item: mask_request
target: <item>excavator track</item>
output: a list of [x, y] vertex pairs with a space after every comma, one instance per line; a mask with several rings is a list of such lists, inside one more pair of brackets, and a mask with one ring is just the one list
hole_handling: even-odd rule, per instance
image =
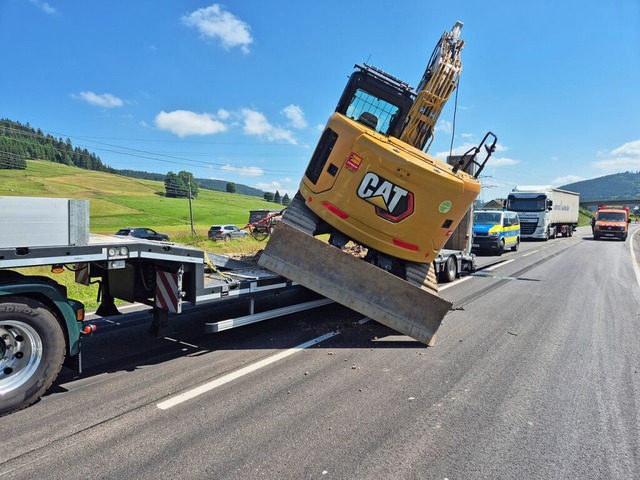
[[306, 207], [303, 197], [296, 195], [284, 214], [258, 261], [259, 265], [294, 281], [391, 328], [429, 345], [442, 320], [451, 307], [451, 303], [439, 297], [432, 266], [406, 262], [407, 281], [312, 236], [321, 220]]
[[298, 192], [294, 197], [284, 213], [281, 221], [309, 235], [313, 235], [319, 222], [319, 218], [309, 209], [306, 206], [304, 200]]
[[434, 267], [432, 263], [428, 263], [424, 264], [412, 262], [405, 262], [406, 274], [406, 280], [411, 283], [433, 294], [438, 295], [438, 285]]

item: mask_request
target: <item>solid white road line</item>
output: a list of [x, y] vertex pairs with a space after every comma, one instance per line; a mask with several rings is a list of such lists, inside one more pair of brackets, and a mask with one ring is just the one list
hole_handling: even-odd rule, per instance
[[162, 410], [166, 410], [205, 393], [257, 370], [321, 342], [339, 334], [339, 331], [334, 331], [326, 334], [262, 360], [212, 381], [173, 397], [157, 404], [157, 407]]
[[634, 237], [640, 230], [640, 229], [636, 229], [631, 235], [629, 239], [629, 245], [630, 251], [633, 261], [633, 266], [636, 277], [637, 282], [640, 287], [640, 269], [638, 266], [637, 260], [633, 246], [634, 238]]
[[467, 276], [458, 279], [453, 282], [438, 287], [438, 291], [441, 291], [453, 286], [454, 286], [464, 281], [468, 280], [472, 278], [471, 276]]
[[509, 260], [508, 260], [492, 266], [493, 267], [486, 268], [485, 271], [491, 271], [515, 261], [515, 259], [511, 259]]

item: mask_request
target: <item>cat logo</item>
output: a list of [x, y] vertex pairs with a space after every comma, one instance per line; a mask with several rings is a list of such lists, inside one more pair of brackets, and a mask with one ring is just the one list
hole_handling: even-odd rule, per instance
[[403, 220], [412, 214], [414, 210], [414, 194], [371, 172], [365, 173], [365, 175], [357, 191], [359, 197], [375, 206], [375, 210], [377, 215], [393, 223], [397, 223]]

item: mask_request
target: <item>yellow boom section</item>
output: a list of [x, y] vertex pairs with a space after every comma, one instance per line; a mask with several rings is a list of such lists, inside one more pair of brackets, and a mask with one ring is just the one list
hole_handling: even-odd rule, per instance
[[445, 104], [456, 87], [462, 68], [460, 53], [464, 45], [464, 41], [458, 38], [463, 24], [457, 21], [451, 32], [445, 32], [442, 36], [432, 55], [430, 62], [417, 89], [418, 93], [416, 100], [408, 114], [406, 124], [400, 137], [401, 140], [421, 150], [426, 151], [433, 140], [434, 129], [439, 116]]

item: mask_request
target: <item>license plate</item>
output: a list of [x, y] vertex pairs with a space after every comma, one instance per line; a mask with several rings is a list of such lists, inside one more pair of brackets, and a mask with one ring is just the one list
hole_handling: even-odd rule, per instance
[[478, 243], [474, 243], [473, 242], [472, 247], [477, 248], [479, 247], [479, 244]]

